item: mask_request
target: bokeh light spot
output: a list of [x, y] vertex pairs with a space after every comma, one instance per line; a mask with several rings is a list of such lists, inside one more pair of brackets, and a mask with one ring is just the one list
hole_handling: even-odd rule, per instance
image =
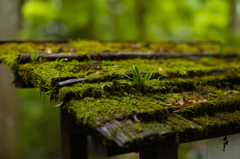
[[55, 11], [59, 11], [63, 6], [63, 4], [61, 0], [53, 0], [51, 4], [51, 8]]
[[57, 32], [58, 28], [58, 24], [55, 22], [53, 21], [51, 21], [47, 23], [46, 28], [46, 29], [49, 34], [53, 34]]
[[62, 23], [60, 23], [57, 30], [57, 34], [63, 36], [67, 34], [68, 30], [68, 29], [67, 25], [66, 25]]

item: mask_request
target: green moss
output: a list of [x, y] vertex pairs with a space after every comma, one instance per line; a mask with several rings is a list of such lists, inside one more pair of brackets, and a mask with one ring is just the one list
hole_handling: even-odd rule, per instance
[[195, 118], [193, 121], [202, 126], [203, 126], [204, 130], [204, 131], [206, 134], [212, 132], [214, 132], [214, 130], [218, 130], [219, 131], [221, 130], [234, 129], [230, 126], [234, 125], [234, 128], [238, 128], [240, 127], [239, 123], [240, 121], [238, 117], [236, 117], [240, 115], [240, 111], [236, 111], [232, 113], [226, 112], [216, 113], [215, 115], [211, 116], [206, 115], [198, 118]]
[[[158, 52], [162, 54], [179, 55], [186, 53], [190, 55], [196, 52], [200, 54], [205, 53], [211, 54], [220, 52], [222, 56], [235, 51], [239, 54], [239, 50], [235, 48], [223, 47], [217, 43], [202, 42], [198, 43], [191, 42], [187, 43], [171, 43], [157, 42], [146, 43], [142, 42], [134, 43], [128, 43], [124, 42], [118, 43], [79, 40], [66, 43], [7, 43], [0, 45], [0, 61], [9, 67], [27, 84], [32, 84], [51, 97], [52, 101], [63, 101], [64, 107], [75, 115], [77, 121], [99, 131], [105, 138], [116, 142], [120, 145], [127, 143], [135, 142], [140, 143], [144, 141], [150, 142], [154, 140], [164, 140], [165, 135], [174, 136], [177, 142], [183, 138], [193, 138], [218, 130], [225, 130], [231, 127], [239, 128], [239, 122], [240, 100], [238, 91], [240, 91], [240, 65], [238, 60], [233, 58], [222, 58], [204, 57], [193, 60], [188, 60], [188, 58], [174, 58], [166, 59], [162, 58], [149, 60], [143, 59], [131, 59], [111, 61], [100, 61], [96, 59], [91, 59], [84, 61], [78, 61], [74, 60], [68, 61], [57, 60], [53, 61], [36, 61], [31, 63], [19, 64], [17, 59], [20, 54], [41, 52], [56, 53], [75, 53], [82, 54], [108, 52], [147, 52], [149, 53]], [[130, 72], [130, 68], [134, 63], [141, 72], [154, 72], [150, 81], [144, 84], [138, 83], [126, 78], [125, 74]], [[74, 78], [85, 78], [84, 82], [61, 88], [57, 86], [58, 82]], [[104, 126], [108, 129], [109, 134], [100, 129]], [[226, 92], [230, 90], [235, 90], [236, 93]]]
[[[141, 72], [146, 72], [150, 71], [154, 72], [158, 72], [159, 74], [154, 74], [153, 78], [157, 79], [159, 76], [163, 76], [167, 75], [166, 79], [177, 78], [184, 78], [195, 77], [200, 83], [197, 84], [210, 84], [209, 81], [215, 84], [222, 84], [223, 81], [228, 82], [228, 80], [234, 81], [239, 78], [238, 74], [239, 70], [239, 65], [237, 61], [227, 61], [216, 59], [207, 61], [206, 58], [202, 58], [195, 62], [187, 60], [173, 59], [161, 60], [163, 59], [155, 60], [148, 60], [136, 59], [132, 60], [110, 61], [103, 61], [101, 62], [93, 61], [77, 62], [79, 61], [63, 62], [56, 61], [52, 62], [43, 62], [23, 64], [18, 66], [16, 71], [18, 72], [20, 76], [24, 76], [30, 73], [32, 73], [41, 77], [44, 83], [48, 86], [54, 87], [57, 83], [63, 80], [74, 78], [86, 78], [89, 82], [94, 81], [102, 82], [107, 81], [111, 81], [114, 79], [121, 79], [126, 78], [124, 73], [128, 73], [130, 66], [134, 63], [137, 65]], [[222, 75], [220, 79], [219, 76], [211, 76], [209, 77], [205, 75], [218, 74], [225, 74], [227, 71], [228, 75]], [[31, 81], [34, 84], [40, 83], [37, 81], [33, 81], [29, 75], [25, 82]]]

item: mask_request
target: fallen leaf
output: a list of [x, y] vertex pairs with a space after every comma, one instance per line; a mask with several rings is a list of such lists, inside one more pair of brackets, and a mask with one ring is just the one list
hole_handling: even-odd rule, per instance
[[139, 44], [130, 44], [129, 47], [136, 49], [142, 48], [141, 47], [141, 45]]
[[140, 121], [137, 117], [135, 113], [134, 118], [134, 120], [139, 123]]
[[240, 94], [240, 92], [238, 91], [232, 90], [230, 90], [224, 93], [224, 95], [227, 95], [229, 93], [233, 93]]
[[197, 103], [197, 101], [195, 100], [188, 100], [189, 103]]
[[173, 114], [178, 113], [180, 112], [180, 110], [176, 110], [172, 112], [175, 113]]
[[116, 66], [111, 66], [114, 67], [119, 67], [119, 65], [114, 65]]
[[187, 99], [183, 98], [179, 100], [178, 100], [176, 104], [178, 104], [182, 106], [184, 106], [190, 103], [189, 102]]
[[162, 72], [162, 68], [159, 68], [159, 72]]
[[202, 99], [197, 102], [205, 102], [209, 100], [203, 99]]
[[169, 49], [168, 48], [164, 46], [162, 46], [158, 47], [155, 51], [155, 52], [159, 52], [160, 53], [169, 51]]
[[47, 53], [51, 54], [52, 53], [51, 48], [47, 47], [49, 48], [45, 48], [47, 49]]

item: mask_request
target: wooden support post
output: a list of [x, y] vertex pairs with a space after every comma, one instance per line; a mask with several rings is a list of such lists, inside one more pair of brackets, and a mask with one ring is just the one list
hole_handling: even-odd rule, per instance
[[140, 159], [178, 159], [178, 150], [177, 145], [170, 145], [172, 146], [168, 146], [160, 148], [144, 150], [141, 150], [139, 154], [140, 155]]
[[100, 136], [95, 135], [94, 137], [94, 134], [91, 138], [92, 146], [92, 153], [98, 155], [108, 157], [124, 154], [132, 152], [132, 151], [126, 148], [118, 147], [117, 145], [111, 144], [106, 141], [106, 142], [104, 145], [102, 138], [98, 137]]
[[61, 107], [61, 131], [62, 149], [62, 159], [86, 159], [88, 158], [87, 143], [87, 137], [88, 136], [75, 133], [72, 132], [72, 125], [75, 125], [74, 120], [71, 120], [70, 115], [68, 112]]

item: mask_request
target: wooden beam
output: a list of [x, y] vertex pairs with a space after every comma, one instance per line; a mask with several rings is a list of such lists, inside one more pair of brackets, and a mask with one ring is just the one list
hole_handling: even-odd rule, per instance
[[139, 154], [140, 158], [141, 159], [178, 159], [178, 148], [176, 144], [172, 145], [159, 148], [151, 149], [149, 149], [141, 150]]
[[115, 144], [109, 142], [105, 140], [96, 134], [96, 135], [91, 136], [92, 147], [92, 151], [94, 154], [108, 157], [113, 156], [124, 154], [132, 152], [132, 150], [122, 147], [119, 147]]
[[62, 155], [62, 159], [78, 159], [76, 158], [86, 159], [88, 158], [87, 141], [87, 135], [83, 134], [80, 134], [81, 130], [78, 131], [76, 127], [77, 125], [74, 121], [71, 115], [62, 107], [61, 108], [61, 131]]
[[22, 81], [24, 80], [20, 79], [22, 78], [17, 75], [15, 75], [15, 80], [14, 84], [15, 82], [15, 87], [18, 88], [34, 88], [34, 86], [33, 85], [29, 83], [30, 84], [26, 84], [25, 82]]
[[[145, 59], [166, 58], [179, 58], [196, 57], [194, 58], [201, 57], [220, 57], [222, 56], [217, 53], [197, 52], [191, 54], [184, 52], [175, 52], [171, 54], [168, 52], [160, 52], [154, 52], [148, 51], [150, 52], [111, 52], [93, 53], [89, 53], [86, 55], [79, 54], [73, 53], [58, 53], [54, 54], [54, 53], [49, 54], [47, 53], [41, 52], [38, 54], [38, 58], [40, 58], [44, 59], [48, 61], [53, 61], [57, 59], [60, 59], [67, 58], [69, 61], [74, 59], [75, 60], [82, 61], [92, 59], [92, 60], [96, 59], [103, 60], [109, 60], [130, 59], [141, 58]], [[19, 55], [19, 63], [22, 64], [31, 62], [31, 54], [34, 54], [32, 53], [26, 53], [28, 54], [23, 54]], [[235, 57], [238, 55], [234, 52], [228, 54], [224, 56], [226, 57]]]
[[38, 44], [49, 43], [67, 43], [67, 41], [53, 41], [49, 40], [45, 41], [31, 40], [25, 40], [27, 41], [19, 40], [0, 40], [0, 44], [11, 43], [34, 43]]

